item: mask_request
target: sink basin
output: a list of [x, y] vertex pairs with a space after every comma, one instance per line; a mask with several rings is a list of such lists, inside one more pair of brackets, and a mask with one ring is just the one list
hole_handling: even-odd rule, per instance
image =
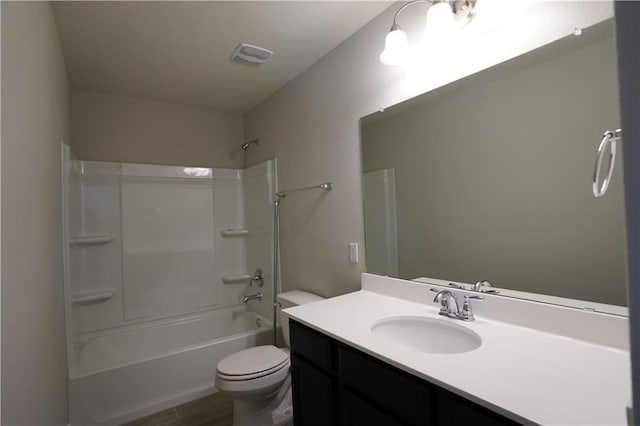
[[478, 334], [464, 327], [448, 321], [415, 316], [398, 316], [385, 318], [374, 323], [371, 328], [372, 332], [376, 335], [387, 339], [392, 342], [404, 347], [427, 353], [451, 354], [468, 352], [478, 348], [482, 344], [482, 340]]

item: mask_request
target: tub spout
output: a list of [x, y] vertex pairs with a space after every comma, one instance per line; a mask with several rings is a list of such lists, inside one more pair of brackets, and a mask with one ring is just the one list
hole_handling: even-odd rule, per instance
[[242, 299], [242, 303], [246, 304], [251, 300], [256, 300], [256, 299], [260, 301], [262, 300], [263, 296], [262, 292], [261, 292], [251, 295], [244, 296]]

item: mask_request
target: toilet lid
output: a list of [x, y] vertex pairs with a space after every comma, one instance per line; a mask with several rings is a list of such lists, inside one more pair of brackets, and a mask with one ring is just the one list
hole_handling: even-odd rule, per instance
[[225, 376], [236, 376], [240, 377], [259, 374], [264, 375], [282, 368], [289, 360], [289, 355], [280, 349], [271, 345], [265, 346], [258, 346], [242, 350], [226, 357], [219, 362], [217, 366], [217, 372]]

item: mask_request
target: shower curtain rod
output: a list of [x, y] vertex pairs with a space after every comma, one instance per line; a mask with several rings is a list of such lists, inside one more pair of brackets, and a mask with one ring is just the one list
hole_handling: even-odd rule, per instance
[[288, 193], [305, 190], [317, 188], [327, 191], [331, 191], [334, 185], [330, 182], [326, 182], [318, 185], [276, 192], [274, 201], [273, 230], [273, 280], [272, 303], [272, 318], [274, 326], [272, 328], [272, 333], [273, 344], [277, 347], [277, 327], [274, 325], [277, 324], [277, 316], [278, 303], [276, 297], [281, 292], [280, 279], [279, 232], [279, 205], [282, 199], [285, 198]]
[[322, 189], [328, 191], [332, 190], [333, 186], [334, 185], [330, 182], [326, 182], [321, 184], [307, 187], [299, 188], [277, 192], [275, 195], [279, 198], [285, 198], [288, 193], [305, 190], [317, 188]]

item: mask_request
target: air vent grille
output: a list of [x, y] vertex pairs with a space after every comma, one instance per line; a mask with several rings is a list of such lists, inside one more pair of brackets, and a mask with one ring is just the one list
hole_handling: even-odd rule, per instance
[[233, 61], [242, 64], [257, 67], [266, 62], [273, 54], [273, 52], [267, 49], [249, 44], [240, 43], [233, 52], [230, 58]]

